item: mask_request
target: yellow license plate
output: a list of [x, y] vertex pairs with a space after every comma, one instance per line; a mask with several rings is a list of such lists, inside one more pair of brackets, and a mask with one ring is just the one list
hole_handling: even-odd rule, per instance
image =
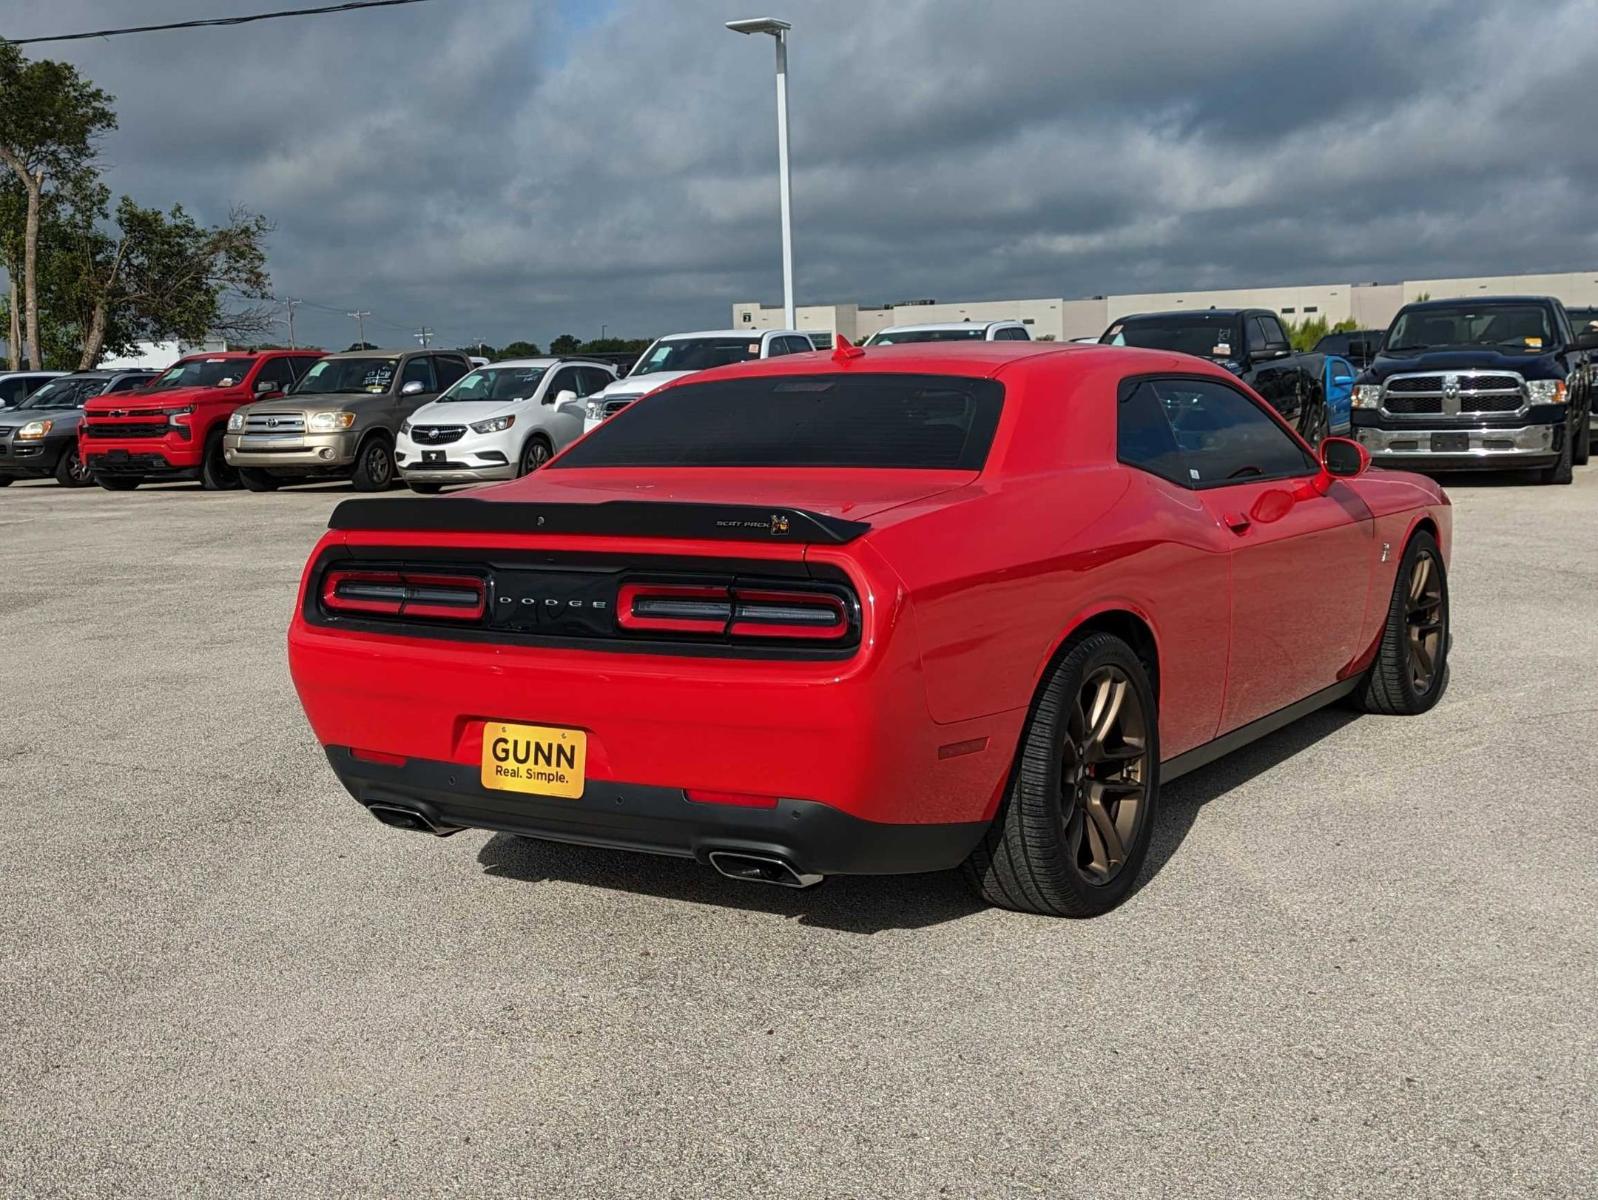
[[586, 755], [586, 734], [581, 730], [494, 722], [486, 722], [483, 731], [481, 782], [486, 788], [568, 798], [580, 798], [584, 790]]

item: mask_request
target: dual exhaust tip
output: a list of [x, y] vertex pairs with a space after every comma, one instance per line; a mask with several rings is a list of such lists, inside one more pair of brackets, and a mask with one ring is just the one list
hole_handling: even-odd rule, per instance
[[[719, 873], [727, 878], [795, 889], [805, 889], [819, 884], [824, 878], [822, 874], [803, 872], [783, 857], [726, 850], [712, 850], [707, 855], [710, 865]], [[420, 809], [400, 805], [372, 803], [367, 806], [374, 817], [389, 827], [444, 837], [460, 831], [461, 827], [438, 822]]]

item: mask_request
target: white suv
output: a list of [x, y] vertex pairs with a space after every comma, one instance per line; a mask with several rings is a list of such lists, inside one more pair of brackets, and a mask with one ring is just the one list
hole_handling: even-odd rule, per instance
[[892, 326], [879, 330], [867, 339], [865, 346], [948, 341], [983, 340], [987, 341], [1006, 340], [1031, 341], [1031, 336], [1021, 321], [966, 322], [955, 322]]
[[583, 433], [583, 401], [616, 380], [614, 368], [600, 362], [551, 358], [506, 360], [473, 369], [436, 399], [418, 408], [400, 427], [395, 457], [403, 481], [414, 491], [433, 494], [445, 484], [511, 479], [535, 470]]
[[793, 330], [769, 330], [765, 331], [726, 329], [666, 335], [656, 340], [642, 354], [625, 377], [588, 400], [585, 417], [585, 433], [636, 400], [670, 382], [696, 372], [737, 362], [810, 352], [815, 349], [807, 335]]

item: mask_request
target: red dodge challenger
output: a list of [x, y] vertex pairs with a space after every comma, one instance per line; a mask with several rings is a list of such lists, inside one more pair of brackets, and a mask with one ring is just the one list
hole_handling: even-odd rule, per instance
[[1345, 698], [1372, 713], [1415, 714], [1434, 706], [1447, 683], [1449, 500], [1420, 475], [1372, 470], [1357, 443], [1329, 438], [1316, 454], [1254, 393], [1218, 366], [1166, 351], [999, 342], [839, 350], [732, 366], [671, 385], [623, 411], [530, 477], [446, 499], [347, 500], [307, 564], [288, 642], [293, 677], [312, 726], [346, 790], [386, 824], [445, 836], [468, 826], [560, 841], [695, 858], [731, 877], [803, 887], [828, 875], [962, 869], [987, 901], [1037, 913], [1082, 917], [1109, 909], [1129, 893], [1148, 849], [1161, 784], [1319, 707]]

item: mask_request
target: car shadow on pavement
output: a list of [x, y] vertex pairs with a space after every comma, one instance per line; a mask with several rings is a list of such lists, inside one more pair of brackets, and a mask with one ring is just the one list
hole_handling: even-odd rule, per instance
[[728, 879], [696, 861], [584, 847], [497, 834], [482, 846], [477, 859], [489, 876], [533, 883], [555, 881], [695, 904], [714, 905], [794, 919], [801, 924], [865, 935], [896, 929], [924, 928], [969, 916], [986, 909], [955, 872], [891, 876], [836, 876], [811, 889], [795, 890]]
[[1195, 823], [1203, 806], [1243, 785], [1335, 733], [1359, 718], [1359, 712], [1334, 705], [1320, 710], [1161, 787], [1160, 802], [1147, 859], [1133, 894], [1143, 889], [1176, 853]]

